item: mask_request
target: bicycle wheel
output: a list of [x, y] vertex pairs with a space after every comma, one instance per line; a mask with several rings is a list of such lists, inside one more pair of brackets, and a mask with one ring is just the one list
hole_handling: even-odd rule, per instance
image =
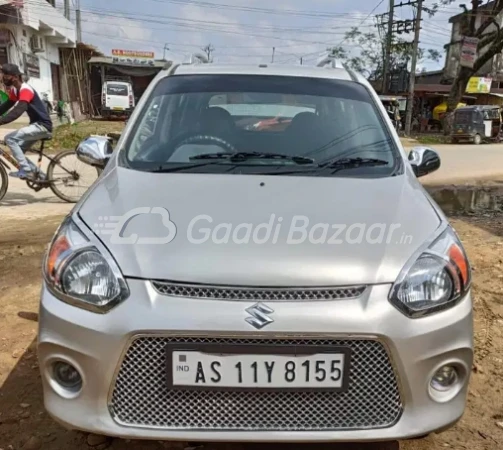
[[9, 181], [7, 172], [4, 166], [0, 163], [0, 201], [1, 201], [7, 192]]
[[56, 155], [53, 160], [49, 163], [47, 171], [47, 179], [50, 183], [50, 188], [56, 196], [65, 201], [71, 203], [76, 203], [87, 190], [96, 180], [99, 176], [100, 172], [97, 168], [84, 163], [78, 159], [74, 150], [67, 150]]

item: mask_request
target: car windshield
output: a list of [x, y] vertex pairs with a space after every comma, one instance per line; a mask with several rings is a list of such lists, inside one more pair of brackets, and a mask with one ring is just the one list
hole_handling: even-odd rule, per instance
[[128, 94], [128, 88], [126, 84], [107, 84], [107, 94], [110, 95], [127, 96]]
[[455, 115], [455, 119], [456, 123], [461, 124], [472, 124], [479, 116], [478, 112], [473, 110], [464, 110], [460, 111], [456, 111]]
[[[380, 160], [378, 164], [361, 164], [351, 168], [351, 175], [390, 176], [399, 164], [397, 149], [376, 103], [365, 86], [352, 81], [298, 77], [233, 75], [174, 75], [160, 80], [150, 94], [127, 139], [120, 163], [136, 170], [167, 170], [182, 165], [184, 171], [208, 172], [215, 173], [271, 173], [295, 167], [298, 173], [319, 174], [315, 169], [321, 165], [331, 167], [328, 163], [337, 159]], [[245, 156], [238, 158], [227, 157], [234, 154]], [[350, 173], [344, 166], [346, 176]]]

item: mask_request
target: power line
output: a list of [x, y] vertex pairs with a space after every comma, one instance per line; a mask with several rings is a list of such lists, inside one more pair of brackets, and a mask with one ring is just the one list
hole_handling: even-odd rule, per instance
[[[360, 28], [363, 24], [363, 23], [367, 21], [370, 17], [378, 8], [384, 1], [385, 0], [381, 0], [371, 11], [360, 23], [357, 27], [358, 28]], [[347, 36], [337, 45], [342, 45], [348, 38]]]
[[[212, 20], [208, 20], [190, 19], [173, 16], [169, 16], [156, 14], [139, 14], [125, 13], [121, 12], [118, 16], [117, 11], [92, 8], [90, 8], [83, 11], [90, 13], [95, 13], [101, 16], [122, 17], [136, 21], [143, 21], [165, 19], [171, 20], [184, 25], [188, 24], [211, 25], [218, 27], [222, 26], [246, 28], [261, 30], [283, 32], [291, 31], [296, 33], [301, 32], [314, 33], [318, 34], [322, 33], [326, 34], [330, 34], [330, 30], [344, 29], [344, 26], [333, 26], [323, 31], [320, 26], [290, 27], [275, 25], [262, 26], [243, 23], [229, 23], [229, 21], [223, 22]], [[353, 21], [355, 17], [348, 17], [345, 21]]]
[[[136, 39], [128, 38], [120, 36], [115, 36], [101, 33], [97, 32], [93, 32], [92, 35], [107, 38], [112, 41], [122, 42], [143, 43], [154, 44], [160, 48], [164, 48], [165, 43], [164, 41], [160, 41], [141, 39]], [[221, 54], [223, 56], [242, 57], [251, 58], [249, 57], [261, 58], [269, 56], [267, 55], [246, 55], [238, 54], [238, 55], [226, 53]], [[180, 44], [181, 45], [187, 45], [192, 48], [199, 48], [201, 45], [193, 44], [190, 45], [186, 44]], [[267, 48], [265, 47], [257, 47], [247, 46], [246, 48]], [[4, 16], [8, 17], [17, 18], [11, 15], [3, 14]], [[71, 30], [75, 30], [73, 28], [65, 27], [59, 27], [64, 28]], [[94, 21], [89, 21], [83, 20], [83, 22], [92, 22]], [[172, 43], [171, 46], [179, 44]], [[180, 54], [184, 54], [179, 52], [173, 52]], [[232, 47], [225, 47], [228, 48], [234, 48]], [[238, 48], [244, 48], [242, 47], [235, 47]]]
[[[380, 0], [379, 2], [370, 12], [360, 23], [357, 28], [363, 27], [362, 26], [379, 7], [384, 1], [385, 0]], [[313, 52], [305, 54], [300, 57], [304, 60], [307, 56], [308, 57], [315, 55], [318, 55], [323, 52], [321, 51], [317, 51], [319, 52]], [[345, 38], [340, 42], [336, 45], [341, 46], [347, 39], [347, 32], [343, 34], [345, 34]], [[324, 45], [328, 45], [333, 41], [328, 41], [324, 43]]]
[[[106, 16], [116, 18], [121, 18], [129, 20], [150, 23], [156, 23], [166, 25], [170, 25], [184, 28], [176, 32], [191, 32], [191, 30], [204, 31], [223, 34], [229, 34], [242, 35], [248, 37], [258, 37], [283, 41], [297, 42], [307, 44], [321, 44], [326, 45], [326, 42], [301, 39], [294, 37], [275, 36], [271, 35], [246, 32], [242, 32], [230, 29], [222, 29], [223, 23], [216, 24], [215, 28], [210, 26], [211, 22], [203, 21], [192, 21], [203, 25], [193, 25], [183, 22], [179, 23], [150, 18], [146, 19], [136, 17], [129, 17], [124, 15], [108, 14], [101, 10], [83, 10], [83, 12], [88, 12], [102, 16]], [[341, 32], [323, 32], [318, 31], [310, 34], [327, 34], [335, 36], [339, 34], [344, 34]], [[231, 24], [231, 26], [238, 27], [243, 27], [239, 24]], [[93, 22], [95, 21], [81, 20], [84, 22]], [[110, 25], [119, 26], [115, 23], [110, 23]], [[157, 30], [164, 32], [165, 28]], [[292, 30], [292, 32], [298, 33], [298, 30]], [[186, 20], [191, 21], [191, 18]], [[159, 16], [158, 17], [163, 18], [163, 16]], [[107, 24], [102, 21], [101, 23]]]
[[[281, 48], [297, 47], [301, 44], [312, 45], [329, 45], [333, 40], [326, 41], [302, 39], [295, 37], [286, 37], [285, 33], [318, 35], [327, 34], [333, 36], [342, 35], [346, 36], [339, 45], [343, 44], [347, 39], [346, 32], [338, 31], [347, 28], [343, 26], [332, 27], [328, 29], [323, 29], [319, 27], [280, 27], [206, 21], [169, 16], [141, 14], [132, 16], [117, 11], [94, 8], [82, 10], [83, 13], [97, 15], [114, 19], [122, 19], [139, 23], [138, 25], [118, 23], [114, 21], [105, 22], [100, 19], [100, 24], [126, 28], [142, 28], [141, 23], [165, 25], [169, 25], [177, 28], [177, 33], [198, 31], [222, 34], [240, 35], [248, 37], [259, 37], [279, 41], [279, 44], [274, 44], [276, 49]], [[164, 46], [166, 39], [159, 40], [151, 39], [132, 39], [125, 37], [116, 37], [112, 35], [93, 31], [89, 36], [100, 36], [112, 41], [120, 42], [124, 41], [138, 43], [145, 42], [160, 48]], [[354, 13], [328, 13], [319, 11], [309, 12], [310, 16], [315, 15], [317, 19], [322, 18], [324, 14], [329, 14], [335, 17], [339, 17], [339, 21], [354, 21]], [[209, 7], [207, 2], [166, 1], [150, 0], [162, 3], [196, 4], [201, 7]], [[255, 46], [219, 46], [219, 48], [235, 49], [244, 48], [252, 49], [271, 48], [271, 45]], [[361, 28], [374, 12], [385, 0], [381, 0], [365, 18], [357, 26]], [[201, 44], [173, 43], [168, 45], [192, 48], [200, 48]], [[271, 8], [253, 8], [255, 12], [270, 12]], [[165, 31], [166, 27], [153, 29], [150, 25], [146, 31]], [[322, 50], [305, 54], [302, 58], [309, 58], [310, 55], [319, 54]], [[246, 55], [219, 53], [223, 56], [241, 57]], [[40, 3], [36, 4], [31, 0], [24, 0], [28, 4], [33, 4], [33, 8], [40, 7]], [[95, 23], [95, 20], [82, 18], [82, 23]], [[211, 5], [218, 5], [219, 9], [225, 8], [230, 5], [212, 3]], [[262, 30], [268, 33], [255, 33], [245, 30]], [[246, 7], [231, 5], [235, 11]], [[303, 11], [291, 11], [293, 15], [303, 14]], [[270, 35], [278, 32], [282, 33], [282, 36]], [[43, 14], [47, 14], [47, 8], [44, 8]], [[264, 57], [261, 55], [253, 55], [253, 57]], [[274, 10], [278, 13], [285, 11], [279, 10]]]
[[[220, 25], [231, 26], [236, 26], [254, 29], [288, 31], [296, 32], [300, 30], [308, 32], [319, 30], [320, 26], [287, 27], [276, 25], [262, 26], [249, 24], [237, 23], [233, 24], [228, 21], [222, 22], [211, 20], [188, 19], [183, 17], [169, 16], [156, 14], [130, 13], [114, 10], [98, 8], [88, 8], [81, 11], [103, 15], [109, 15], [113, 17], [124, 17], [133, 20], [139, 20], [142, 16], [145, 17], [157, 19], [162, 18], [179, 21], [182, 23], [191, 23]], [[345, 17], [340, 17], [338, 21], [351, 21], [360, 16], [356, 13], [334, 13], [335, 15], [339, 14]], [[25, 4], [30, 4], [34, 7], [41, 7], [41, 3], [33, 0], [25, 0]], [[344, 27], [336, 27], [334, 26], [329, 29], [339, 29]], [[47, 8], [44, 7], [42, 12], [47, 13]]]
[[231, 10], [264, 14], [271, 14], [283, 16], [288, 15], [304, 17], [312, 17], [317, 18], [321, 17], [330, 18], [335, 18], [349, 14], [347, 13], [337, 13], [325, 11], [292, 10], [288, 9], [281, 9], [265, 8], [236, 5], [209, 2], [194, 0], [146, 0], [149, 1], [153, 1], [159, 3], [171, 3], [176, 4], [197, 6], [201, 8], [224, 10], [228, 11]]

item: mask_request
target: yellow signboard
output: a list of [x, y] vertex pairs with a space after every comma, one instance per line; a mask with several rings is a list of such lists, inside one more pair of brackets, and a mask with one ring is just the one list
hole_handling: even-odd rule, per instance
[[471, 77], [468, 82], [466, 90], [466, 93], [476, 93], [480, 94], [485, 93], [489, 93], [491, 88], [492, 78], [476, 77]]

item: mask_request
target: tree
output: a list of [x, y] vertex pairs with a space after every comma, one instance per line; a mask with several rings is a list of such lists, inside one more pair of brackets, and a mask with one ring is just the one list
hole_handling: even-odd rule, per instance
[[[350, 43], [353, 51], [349, 52], [341, 47], [334, 47], [329, 49], [333, 55], [342, 60], [351, 68], [363, 74], [370, 81], [382, 80], [385, 54], [385, 42], [376, 34], [371, 32], [365, 33], [361, 32], [357, 27], [352, 27], [352, 29], [345, 34], [345, 42]], [[390, 58], [390, 64], [390, 69], [406, 67], [412, 55], [412, 46], [408, 41], [398, 38], [393, 41]], [[442, 56], [437, 50], [420, 48], [418, 52], [418, 61], [430, 60], [438, 62]]]
[[[503, 10], [503, 0], [489, 1], [483, 5], [483, 1], [479, 0], [472, 0], [472, 10], [468, 10], [465, 5], [460, 5], [463, 10], [460, 22], [460, 32], [461, 36], [472, 37], [478, 38], [477, 55], [474, 64], [472, 68], [464, 67], [460, 66], [453, 80], [447, 103], [447, 113], [450, 115], [455, 109], [465, 92], [469, 79], [478, 72], [497, 55], [503, 51], [503, 31], [500, 26], [501, 18], [497, 18]], [[480, 21], [476, 21], [479, 10], [483, 10]], [[454, 0], [442, 0], [441, 4], [450, 4]]]

